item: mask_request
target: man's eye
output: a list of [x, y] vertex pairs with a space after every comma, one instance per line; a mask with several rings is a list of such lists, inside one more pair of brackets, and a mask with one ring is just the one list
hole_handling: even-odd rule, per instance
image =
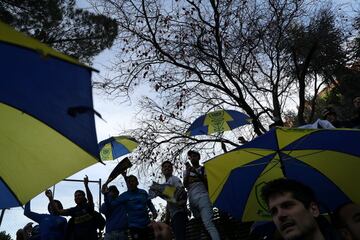
[[283, 204], [282, 203], [282, 207], [286, 209], [287, 209], [293, 206], [295, 204], [292, 202], [287, 202]]
[[277, 209], [275, 208], [271, 209], [270, 208], [269, 212], [271, 216], [273, 216], [277, 213]]

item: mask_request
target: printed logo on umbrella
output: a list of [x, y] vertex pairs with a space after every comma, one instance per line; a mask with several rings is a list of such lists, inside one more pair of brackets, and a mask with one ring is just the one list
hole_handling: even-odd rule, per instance
[[267, 206], [265, 202], [262, 198], [261, 195], [261, 191], [263, 187], [266, 183], [267, 182], [261, 182], [255, 186], [255, 190], [256, 198], [257, 202], [260, 207], [261, 208], [257, 210], [257, 214], [260, 216], [265, 217], [271, 217], [270, 213], [268, 211]]

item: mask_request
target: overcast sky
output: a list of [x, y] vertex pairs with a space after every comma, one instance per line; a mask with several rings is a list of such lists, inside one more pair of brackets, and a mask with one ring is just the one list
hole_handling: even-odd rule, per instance
[[[141, 88], [135, 95], [133, 103], [121, 103], [119, 99], [108, 99], [94, 91], [94, 104], [95, 108], [102, 116], [106, 122], [97, 118], [96, 121], [97, 136], [99, 141], [118, 134], [125, 130], [132, 129], [136, 127], [134, 119], [136, 103], [136, 96], [141, 96]], [[4, 218], [0, 227], [0, 231], [5, 231], [10, 234], [15, 240], [15, 234], [18, 229], [23, 227], [27, 223], [32, 221], [23, 215], [23, 210], [21, 207], [5, 211]], [[84, 189], [82, 183], [62, 182], [56, 185], [55, 192], [55, 198], [60, 200], [65, 208], [73, 207], [75, 204], [73, 200], [73, 194], [76, 189]], [[113, 168], [114, 168], [117, 162], [109, 162], [106, 166], [99, 164], [94, 165], [70, 177], [70, 179], [81, 179], [87, 174], [90, 180], [97, 180], [101, 179], [104, 182]], [[103, 73], [107, 71], [103, 66], [111, 66], [112, 52], [108, 50], [97, 56], [94, 62], [94, 67]], [[32, 210], [41, 213], [47, 213], [47, 199], [42, 192], [41, 194], [32, 200]], [[94, 197], [94, 202], [98, 205], [99, 193], [99, 186], [96, 184], [89, 184]], [[123, 180], [120, 176], [114, 182], [118, 187], [121, 192], [125, 190], [125, 185]], [[147, 190], [149, 181], [146, 185], [142, 183], [146, 182], [140, 179], [140, 187]], [[339, 0], [333, 2], [340, 3], [348, 3], [348, 0]], [[359, 0], [352, 1], [359, 7]], [[164, 202], [156, 199], [157, 205]], [[96, 79], [96, 75], [92, 77]]]
[[[94, 97], [94, 107], [102, 116], [104, 121], [96, 117], [96, 126], [98, 142], [112, 136], [118, 135], [125, 130], [136, 128], [136, 123], [134, 117], [135, 113], [136, 97], [142, 95], [140, 88], [134, 96], [132, 103], [128, 102], [123, 103], [118, 99], [107, 97], [97, 91], [93, 91]], [[28, 223], [33, 221], [23, 215], [23, 209], [20, 207], [6, 210], [0, 227], [0, 231], [5, 231], [11, 235], [15, 240], [16, 231]], [[81, 171], [68, 179], [82, 179], [86, 174], [92, 180], [97, 180], [102, 179], [102, 183], [106, 180], [110, 172], [117, 165], [116, 161], [108, 161], [105, 166], [102, 164], [96, 164]], [[65, 182], [61, 182], [55, 186], [55, 198], [61, 201], [64, 207], [67, 208], [75, 206], [73, 195], [74, 191], [78, 189], [84, 189], [83, 183]], [[111, 66], [110, 62], [112, 58], [111, 51], [107, 50], [94, 59], [94, 68], [100, 70], [100, 74], [104, 74], [106, 70], [103, 66]], [[32, 211], [40, 213], [47, 213], [47, 207], [48, 201], [44, 194], [43, 192], [31, 201], [31, 207]], [[90, 188], [94, 197], [94, 201], [97, 207], [99, 201], [99, 184], [94, 183], [90, 183]], [[116, 184], [121, 192], [125, 191], [126, 187], [122, 177], [118, 177], [112, 184]], [[149, 183], [148, 179], [140, 179], [140, 188], [148, 189]], [[155, 200], [157, 206], [161, 200]], [[96, 79], [96, 74], [93, 74], [93, 79]]]

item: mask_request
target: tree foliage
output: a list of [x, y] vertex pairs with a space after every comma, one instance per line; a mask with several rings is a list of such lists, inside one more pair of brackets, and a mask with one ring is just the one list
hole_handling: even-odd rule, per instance
[[[116, 77], [103, 79], [96, 86], [118, 96], [128, 97], [137, 86], [150, 86], [156, 93], [156, 98], [144, 97], [140, 104], [141, 126], [132, 133], [142, 142], [139, 158], [146, 164], [153, 164], [160, 159], [170, 159], [177, 163], [182, 152], [194, 145], [198, 148], [210, 150], [210, 154], [221, 149], [214, 143], [221, 142], [230, 148], [239, 145], [237, 138], [243, 134], [248, 140], [267, 131], [268, 124], [274, 121], [282, 122], [290, 115], [296, 118], [297, 124], [303, 124], [313, 119], [316, 108], [316, 101], [319, 92], [323, 87], [334, 83], [336, 74], [347, 66], [351, 59], [346, 45], [351, 41], [346, 27], [340, 25], [347, 22], [338, 16], [331, 5], [305, 0], [263, 0], [257, 1], [237, 0], [218, 1], [186, 0], [163, 1], [155, 0], [127, 0], [121, 1], [103, 0], [102, 9], [110, 16], [115, 17], [119, 25], [119, 43], [120, 50], [118, 61], [114, 67]], [[192, 121], [197, 117], [215, 109], [234, 109], [244, 112], [253, 119], [252, 128], [245, 131], [236, 130], [224, 135], [196, 137], [187, 136], [186, 131]]]
[[9, 235], [11, 234], [7, 234], [5, 231], [1, 231], [0, 234], [0, 240], [12, 240], [11, 236]]
[[101, 14], [97, 14], [81, 9], [76, 8], [75, 0], [0, 0], [0, 20], [11, 25], [17, 29], [30, 35], [64, 53], [79, 59], [85, 62], [90, 62], [92, 58], [98, 54], [103, 50], [112, 46], [113, 42], [117, 35], [117, 24], [115, 20], [110, 17], [105, 16]]

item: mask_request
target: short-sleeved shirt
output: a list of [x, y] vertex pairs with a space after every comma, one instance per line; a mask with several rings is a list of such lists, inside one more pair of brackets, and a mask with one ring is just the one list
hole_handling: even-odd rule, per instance
[[[180, 206], [177, 204], [169, 202], [167, 202], [167, 207], [169, 211], [171, 217], [173, 217], [176, 213], [181, 212], [187, 211], [186, 210], [185, 206]], [[171, 175], [173, 176], [169, 177], [165, 183], [175, 187], [183, 187], [183, 185], [181, 181], [178, 177]]]

